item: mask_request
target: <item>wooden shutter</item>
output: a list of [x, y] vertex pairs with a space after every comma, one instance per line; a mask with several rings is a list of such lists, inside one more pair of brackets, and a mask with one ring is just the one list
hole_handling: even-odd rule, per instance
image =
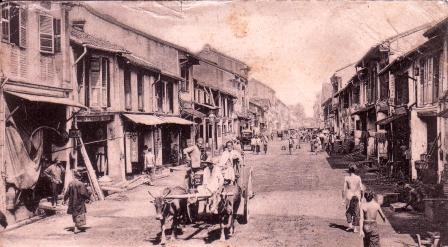
[[143, 111], [144, 109], [144, 95], [143, 78], [143, 73], [139, 71], [137, 74], [137, 84], [138, 108], [139, 111]]
[[40, 47], [40, 51], [44, 53], [48, 53], [53, 54], [54, 52], [54, 34], [53, 19], [51, 16], [45, 15], [39, 15], [39, 31]]
[[19, 10], [19, 43], [18, 45], [23, 48], [27, 47], [26, 46], [27, 40], [26, 36], [27, 24], [27, 13], [25, 9], [21, 8]]
[[61, 52], [61, 20], [59, 19], [54, 18], [53, 20], [54, 36], [54, 52]]
[[9, 42], [13, 44], [19, 45], [20, 35], [20, 31], [19, 33], [20, 27], [19, 22], [19, 9], [18, 7], [14, 5], [10, 5], [9, 8], [9, 36]]
[[127, 66], [124, 70], [124, 83], [125, 101], [125, 109], [128, 110], [132, 110], [131, 91], [131, 72], [129, 68]]
[[89, 83], [90, 81], [90, 94], [89, 96], [90, 106], [100, 106], [101, 104], [101, 93], [102, 95], [101, 88], [101, 77], [100, 79], [101, 62], [99, 57], [91, 57], [90, 60]]
[[109, 90], [110, 85], [109, 66], [109, 60], [106, 58], [102, 58], [102, 63], [101, 61], [102, 67], [102, 77], [101, 75], [102, 83], [102, 105], [103, 107], [107, 107], [110, 106], [110, 88]]
[[9, 23], [10, 19], [10, 12], [9, 14], [10, 8], [8, 4], [2, 4], [1, 7], [2, 12], [1, 16], [2, 30], [2, 41], [10, 42], [10, 27]]

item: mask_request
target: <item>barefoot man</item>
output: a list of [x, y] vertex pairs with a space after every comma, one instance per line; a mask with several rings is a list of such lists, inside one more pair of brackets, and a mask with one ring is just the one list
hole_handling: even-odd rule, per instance
[[347, 230], [348, 231], [355, 230], [353, 231], [357, 232], [356, 226], [358, 226], [359, 212], [359, 203], [361, 199], [362, 191], [362, 182], [360, 177], [355, 174], [355, 166], [351, 165], [348, 170], [349, 175], [344, 177], [344, 186], [342, 196], [345, 201], [346, 209], [347, 223], [349, 224]]
[[374, 195], [372, 192], [366, 192], [365, 195], [366, 202], [362, 203], [361, 207], [360, 228], [361, 228], [360, 235], [363, 239], [364, 247], [380, 247], [380, 240], [378, 228], [376, 219], [378, 212], [384, 222], [385, 222], [385, 216], [381, 209], [380, 205], [374, 200], [373, 201]]

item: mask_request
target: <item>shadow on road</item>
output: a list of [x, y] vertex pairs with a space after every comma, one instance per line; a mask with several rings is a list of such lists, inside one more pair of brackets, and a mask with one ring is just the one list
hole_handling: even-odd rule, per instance
[[347, 169], [349, 164], [349, 163], [345, 158], [344, 160], [344, 156], [337, 155], [333, 155], [326, 158], [328, 163], [329, 163], [331, 168], [334, 169]]
[[329, 226], [331, 228], [339, 229], [345, 232], [347, 230], [347, 226], [334, 223], [330, 223]]

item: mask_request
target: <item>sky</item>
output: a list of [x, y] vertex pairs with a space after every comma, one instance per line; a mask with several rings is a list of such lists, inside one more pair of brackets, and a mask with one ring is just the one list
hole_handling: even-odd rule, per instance
[[307, 116], [312, 116], [316, 94], [320, 92], [322, 83], [327, 82], [336, 70], [360, 59], [370, 47], [389, 37], [429, 22], [436, 22], [448, 15], [448, 3], [433, 1], [333, 1], [194, 1], [170, 1], [168, 2], [87, 2], [93, 7], [139, 29], [196, 52], [200, 51], [204, 45], [208, 44], [224, 53], [247, 63], [251, 68], [250, 76], [268, 85], [274, 89], [278, 98], [289, 105], [300, 103], [304, 106]]

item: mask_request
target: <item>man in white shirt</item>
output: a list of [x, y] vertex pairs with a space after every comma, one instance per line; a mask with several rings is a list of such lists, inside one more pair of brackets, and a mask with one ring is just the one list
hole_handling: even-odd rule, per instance
[[[155, 157], [153, 153], [152, 154], [152, 149], [146, 145], [144, 147], [145, 151], [146, 149], [144, 156], [144, 171], [148, 174], [150, 175], [151, 180], [154, 180], [155, 168]], [[152, 185], [153, 181], [150, 181], [149, 184]]]
[[191, 160], [191, 166], [193, 169], [200, 168], [201, 158], [201, 151], [203, 144], [203, 140], [202, 138], [198, 138], [196, 142], [196, 145], [191, 146], [184, 149], [183, 152], [186, 155], [187, 159]]
[[209, 211], [213, 213], [217, 213], [217, 211], [219, 200], [219, 192], [222, 187], [224, 183], [224, 176], [223, 178], [221, 167], [217, 166], [218, 160], [216, 159], [213, 160], [209, 159], [203, 162], [208, 163], [208, 167], [204, 169], [203, 184], [197, 188], [199, 194], [211, 195], [208, 200]]
[[235, 171], [234, 160], [238, 160], [238, 162], [242, 163], [242, 157], [240, 153], [236, 150], [234, 150], [232, 141], [228, 141], [226, 144], [226, 149], [221, 155], [218, 165], [221, 169], [225, 180], [230, 180], [230, 182], [236, 181], [235, 180]]

